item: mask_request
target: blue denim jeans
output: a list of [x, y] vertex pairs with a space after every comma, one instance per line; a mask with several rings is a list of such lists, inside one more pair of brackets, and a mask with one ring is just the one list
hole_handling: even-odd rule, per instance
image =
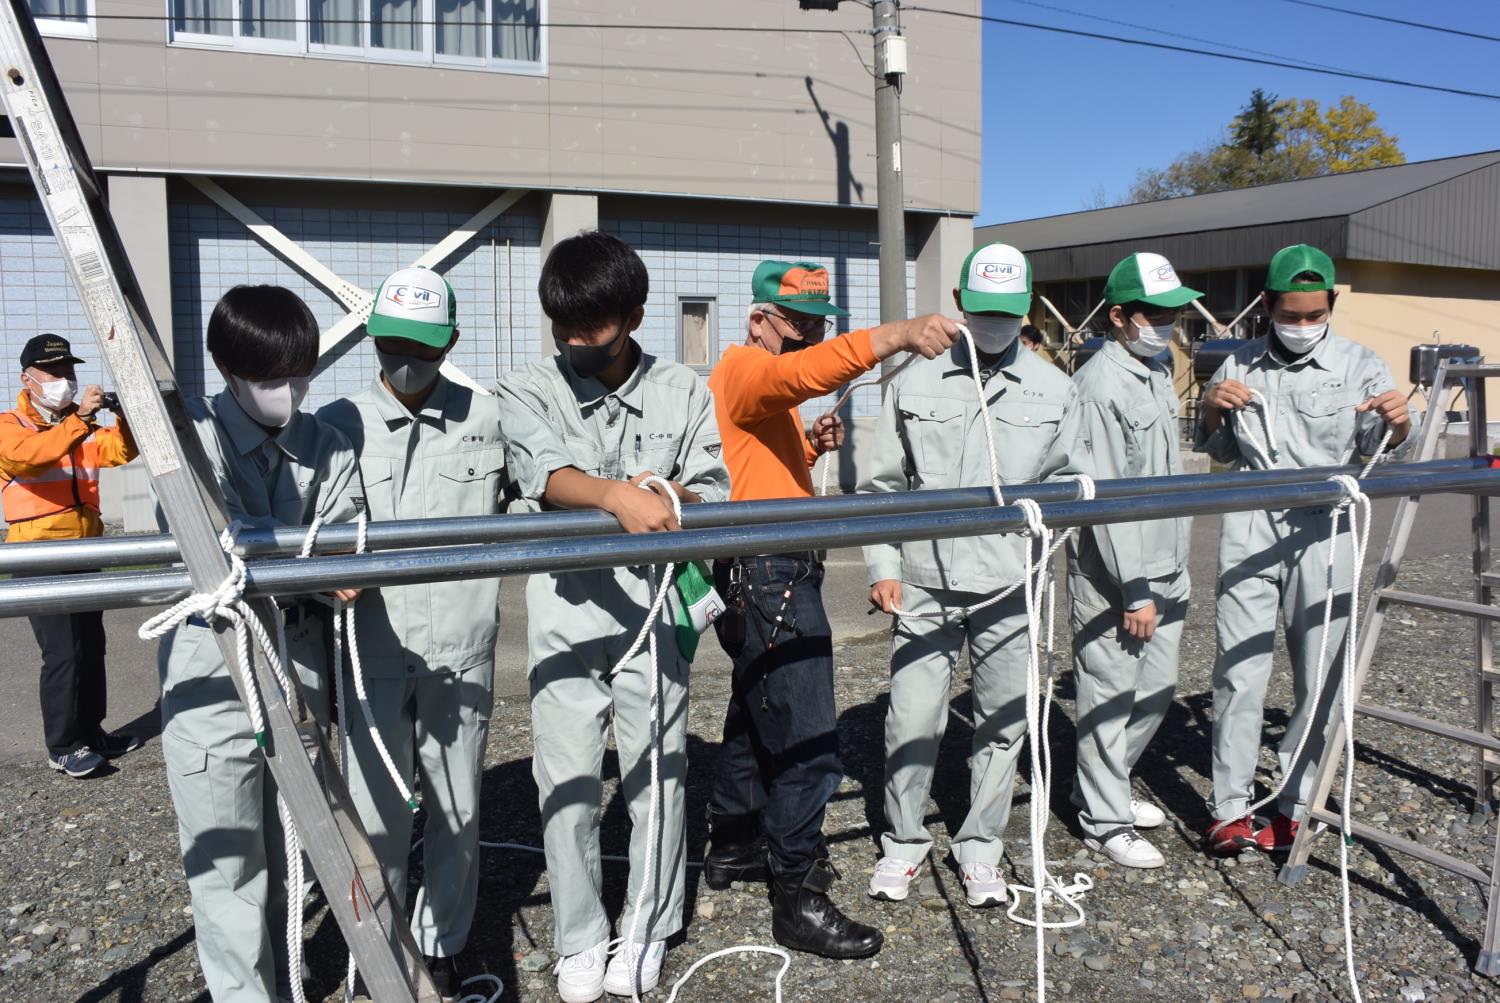
[[802, 872], [824, 853], [822, 827], [826, 805], [842, 780], [833, 679], [831, 631], [822, 602], [823, 565], [813, 554], [803, 553], [742, 559], [740, 581], [747, 608], [744, 647], [733, 655], [732, 691], [726, 717], [712, 800], [714, 808], [734, 816], [761, 812], [773, 872], [781, 874]]

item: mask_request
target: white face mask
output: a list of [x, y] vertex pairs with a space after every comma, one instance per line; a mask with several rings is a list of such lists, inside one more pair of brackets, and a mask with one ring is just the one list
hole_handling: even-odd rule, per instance
[[79, 387], [75, 379], [60, 379], [42, 383], [31, 376], [34, 400], [50, 411], [55, 413], [66, 408], [74, 402]]
[[1174, 336], [1175, 323], [1154, 326], [1143, 324], [1136, 320], [1131, 319], [1138, 332], [1138, 338], [1133, 341], [1127, 341], [1126, 346], [1132, 353], [1144, 358], [1150, 358], [1158, 355], [1169, 347]]
[[964, 312], [965, 325], [973, 336], [976, 350], [989, 355], [998, 355], [1004, 352], [1018, 336], [1025, 321], [1024, 317], [996, 316]]
[[1306, 327], [1295, 325], [1274, 324], [1276, 335], [1288, 350], [1299, 355], [1306, 353], [1316, 346], [1326, 333], [1329, 326], [1328, 321], [1320, 324]]
[[286, 378], [262, 381], [253, 381], [231, 376], [229, 385], [236, 400], [251, 419], [262, 426], [278, 428], [287, 426], [308, 392], [310, 378]]
[[429, 361], [410, 356], [388, 353], [377, 348], [376, 352], [381, 369], [392, 388], [403, 394], [413, 394], [425, 389], [435, 381], [445, 357]]

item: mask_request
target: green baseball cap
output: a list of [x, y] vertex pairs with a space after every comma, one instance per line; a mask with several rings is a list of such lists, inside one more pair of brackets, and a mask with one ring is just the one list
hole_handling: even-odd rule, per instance
[[1201, 292], [1182, 285], [1172, 265], [1161, 255], [1147, 252], [1133, 254], [1122, 260], [1111, 271], [1104, 287], [1104, 299], [1109, 306], [1141, 302], [1164, 308], [1178, 308], [1203, 296]]
[[831, 303], [829, 292], [829, 277], [826, 268], [815, 263], [803, 261], [764, 260], [757, 266], [752, 279], [752, 296], [754, 302], [782, 305], [795, 312], [823, 316], [848, 317], [847, 311]]
[[[1275, 292], [1293, 292], [1333, 290], [1335, 286], [1335, 270], [1333, 261], [1325, 252], [1306, 244], [1296, 244], [1281, 249], [1273, 257], [1269, 266], [1265, 289]], [[1319, 275], [1319, 281], [1294, 281], [1297, 276], [1309, 272]]]
[[991, 243], [977, 248], [968, 255], [962, 265], [958, 288], [961, 308], [970, 313], [1002, 313], [1023, 317], [1029, 312], [1032, 299], [1032, 280], [1029, 264], [1021, 251], [1007, 244]]
[[426, 268], [414, 267], [397, 271], [383, 282], [377, 294], [366, 328], [369, 337], [393, 337], [406, 339], [436, 348], [445, 348], [451, 340], [456, 324], [456, 303], [452, 288], [444, 277]]

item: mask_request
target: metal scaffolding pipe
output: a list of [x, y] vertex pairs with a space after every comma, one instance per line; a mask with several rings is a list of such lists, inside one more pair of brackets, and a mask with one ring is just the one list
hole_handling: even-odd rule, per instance
[[[963, 509], [775, 523], [645, 534], [613, 534], [516, 543], [474, 545], [256, 562], [247, 569], [247, 596], [293, 596], [353, 587], [372, 588], [440, 581], [657, 564], [686, 560], [1016, 532], [1025, 528], [1025, 518], [1014, 504]], [[1340, 488], [1328, 480], [1267, 486], [1263, 483], [1192, 490], [1177, 489], [1182, 478], [1157, 478], [1157, 491], [1148, 496], [1059, 502], [1043, 505], [1044, 520], [1055, 529], [1091, 525], [1263, 509], [1273, 510], [1328, 505], [1343, 497]], [[0, 616], [130, 607], [171, 602], [191, 593], [186, 571], [170, 570], [24, 578], [0, 584]], [[1477, 466], [1438, 470], [1421, 463], [1362, 480], [1361, 487], [1372, 498], [1452, 492], [1500, 492], [1500, 470]]]
[[[950, 510], [989, 506], [993, 497], [988, 487], [691, 505], [683, 508], [682, 529], [693, 530], [781, 522], [785, 523]], [[617, 521], [608, 513], [592, 510], [532, 512], [507, 515], [370, 522], [367, 545], [370, 550], [487, 544], [602, 535], [620, 531]], [[0, 574], [36, 575], [127, 566], [166, 564], [180, 560], [176, 541], [168, 533], [8, 544], [0, 548]], [[1325, 480], [1330, 474], [1351, 472], [1347, 465], [1311, 468], [1183, 475], [1173, 478], [1170, 489], [1182, 491], [1238, 486], [1290, 484]], [[306, 534], [305, 526], [242, 530], [237, 539], [237, 553], [248, 559], [298, 554]], [[1007, 498], [1031, 498], [1042, 504], [1079, 498], [1077, 486], [1068, 480], [1006, 487]], [[1147, 496], [1165, 489], [1160, 477], [1097, 481], [1097, 498], [1126, 498]], [[321, 554], [348, 552], [355, 548], [355, 525], [340, 522], [321, 529], [314, 552]], [[1439, 471], [1480, 469], [1486, 460], [1463, 458], [1412, 465], [1379, 466], [1370, 475], [1381, 478], [1407, 470]]]

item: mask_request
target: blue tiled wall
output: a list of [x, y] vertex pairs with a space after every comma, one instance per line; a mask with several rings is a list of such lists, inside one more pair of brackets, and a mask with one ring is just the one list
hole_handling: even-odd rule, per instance
[[[170, 208], [175, 355], [178, 378], [187, 393], [215, 393], [222, 385], [203, 349], [207, 320], [220, 293], [237, 283], [275, 283], [293, 289], [307, 301], [322, 328], [328, 328], [346, 314], [337, 300], [252, 237], [239, 222], [215, 205], [181, 203]], [[506, 214], [479, 233], [438, 266], [455, 290], [461, 334], [452, 361], [482, 385], [490, 385], [500, 372], [529, 362], [538, 352], [539, 311], [534, 293], [538, 276], [540, 227], [536, 217]], [[388, 274], [407, 265], [468, 220], [468, 213], [344, 210], [252, 206], [259, 215], [341, 277], [373, 292]], [[346, 341], [341, 355], [315, 380], [306, 406], [314, 407], [364, 388], [375, 373], [373, 352], [362, 340]]]
[[[601, 220], [601, 226], [636, 247], [651, 273], [651, 295], [640, 337], [647, 350], [666, 358], [677, 358], [677, 304], [680, 296], [715, 297], [718, 340], [712, 355], [743, 339], [751, 273], [767, 257], [815, 260], [829, 267], [834, 299], [852, 312], [842, 331], [872, 325], [878, 320], [878, 251], [873, 230], [670, 222], [623, 218]], [[203, 350], [206, 321], [220, 293], [238, 283], [278, 283], [301, 294], [325, 329], [345, 315], [334, 298], [255, 239], [239, 222], [212, 204], [175, 204], [169, 207], [175, 352], [179, 380], [188, 394], [214, 393], [222, 386]], [[541, 320], [535, 292], [540, 266], [540, 222], [535, 216], [506, 214], [438, 266], [456, 290], [462, 334], [453, 361], [483, 385], [538, 356]], [[1, 352], [13, 361], [29, 337], [46, 330], [75, 340], [81, 356], [95, 360], [98, 354], [40, 203], [33, 199], [0, 199], [0, 267], [5, 293], [0, 298]], [[260, 215], [342, 277], [372, 291], [384, 276], [407, 264], [466, 221], [467, 213], [324, 209], [253, 206]], [[308, 404], [313, 407], [363, 388], [374, 373], [373, 356], [367, 346], [354, 340], [314, 383]], [[851, 414], [869, 416], [878, 409], [878, 389], [857, 391]], [[18, 393], [18, 364], [2, 364], [8, 401]], [[915, 253], [908, 247], [908, 300], [915, 299]], [[829, 401], [806, 405], [809, 417]], [[102, 368], [89, 367], [82, 377], [102, 375]]]
[[[601, 228], [630, 243], [641, 255], [651, 275], [651, 294], [640, 338], [647, 350], [667, 358], [677, 357], [677, 313], [679, 297], [716, 297], [718, 345], [710, 350], [714, 359], [724, 348], [744, 340], [746, 317], [751, 304], [750, 281], [756, 266], [764, 259], [813, 260], [829, 268], [832, 298], [852, 314], [838, 330], [855, 330], [879, 323], [878, 247], [874, 230], [668, 222], [622, 218], [601, 220]], [[879, 389], [870, 387], [858, 389], [850, 403], [852, 417], [878, 414]], [[908, 241], [907, 302], [915, 301], [915, 251]], [[808, 420], [833, 403], [830, 398], [808, 403], [801, 409]]]
[[0, 296], [0, 368], [4, 373], [5, 402], [1, 410], [8, 409], [20, 391], [19, 353], [27, 340], [39, 333], [54, 333], [71, 340], [77, 355], [91, 362], [80, 369], [80, 380], [91, 381], [101, 378], [103, 370], [93, 336], [40, 202], [34, 199], [0, 199]]

